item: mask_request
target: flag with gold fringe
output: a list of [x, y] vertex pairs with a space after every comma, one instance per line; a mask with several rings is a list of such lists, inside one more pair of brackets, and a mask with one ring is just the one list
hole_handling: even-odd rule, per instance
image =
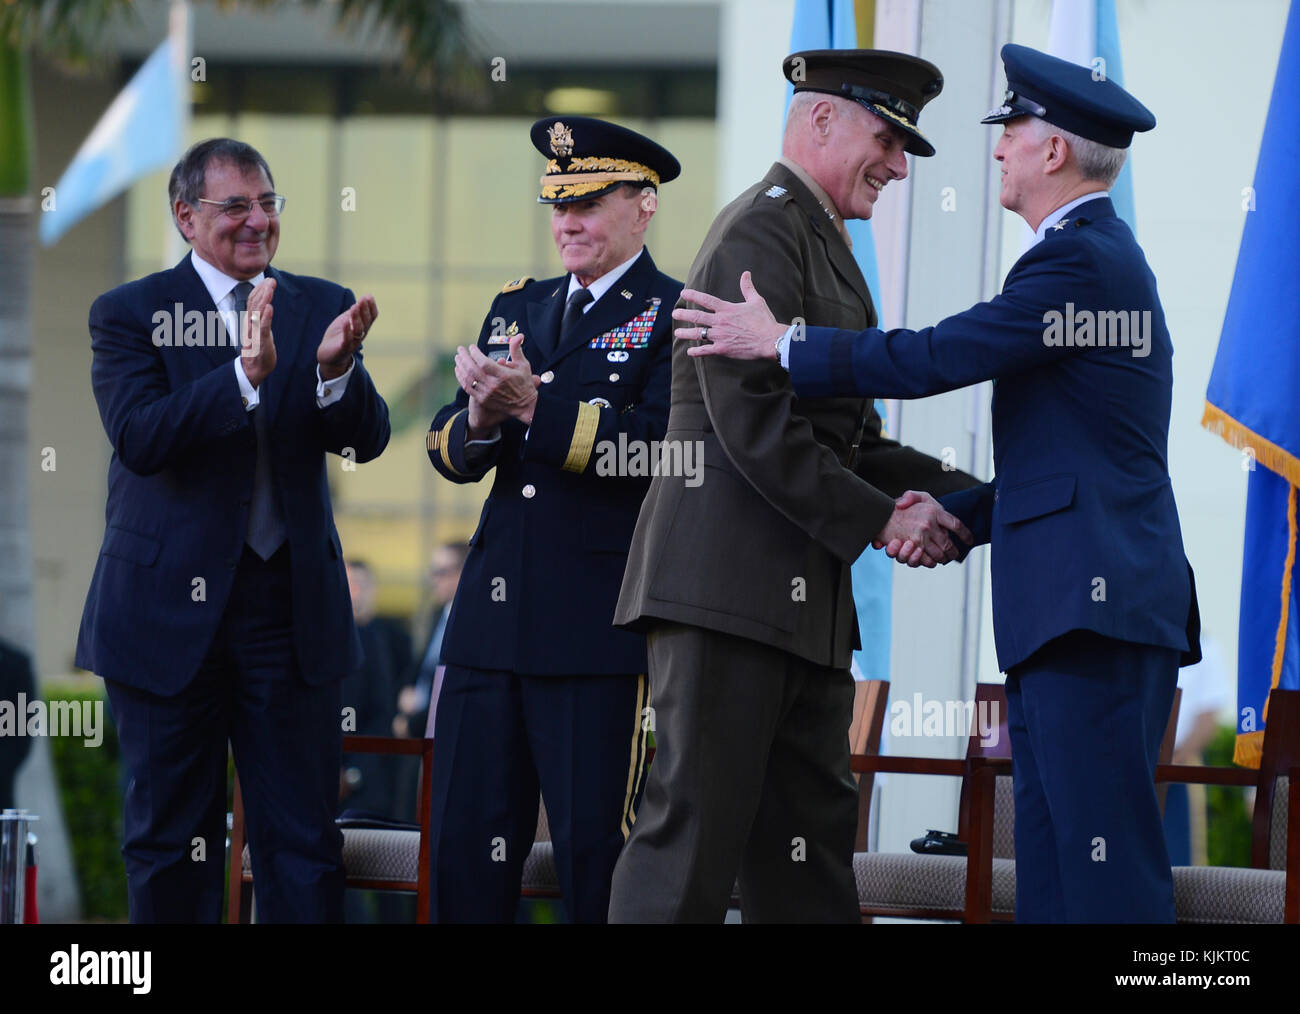
[[1247, 216], [1216, 358], [1207, 391], [1203, 425], [1242, 450], [1249, 474], [1239, 622], [1237, 764], [1259, 766], [1269, 693], [1273, 688], [1300, 689], [1300, 620], [1297, 616], [1297, 496], [1300, 485], [1300, 254], [1300, 188], [1296, 185], [1295, 166], [1300, 163], [1300, 5], [1292, 0], [1252, 188], [1242, 195]]

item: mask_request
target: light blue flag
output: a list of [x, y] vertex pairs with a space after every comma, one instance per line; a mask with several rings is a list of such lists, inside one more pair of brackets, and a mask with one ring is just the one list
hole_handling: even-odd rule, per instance
[[41, 214], [40, 239], [44, 246], [52, 245], [73, 225], [124, 190], [145, 173], [172, 166], [182, 149], [182, 102], [186, 100], [183, 60], [178, 39], [170, 38], [159, 45], [102, 116], [54, 188], [54, 208]]
[[1237, 763], [1258, 767], [1267, 715], [1266, 702], [1271, 688], [1300, 689], [1300, 583], [1297, 579], [1297, 499], [1300, 488], [1300, 322], [1295, 311], [1300, 302], [1300, 188], [1296, 185], [1295, 166], [1300, 163], [1300, 5], [1292, 0], [1252, 187], [1244, 202], [1247, 215], [1216, 358], [1207, 390], [1203, 424], [1243, 451], [1243, 463], [1254, 470], [1249, 477], [1239, 620]]
[[[851, 568], [853, 592], [863, 647], [853, 656], [864, 679], [890, 679], [893, 562], [883, 552], [867, 549]], [[796, 0], [791, 36], [790, 52], [835, 48], [851, 49], [857, 47], [856, 24], [853, 0]], [[856, 259], [880, 312], [879, 299], [880, 287], [873, 235], [869, 220], [845, 220]], [[877, 401], [876, 408], [882, 419], [886, 418], [885, 406]], [[787, 106], [794, 86], [787, 84]]]
[[[1123, 87], [1122, 63], [1115, 4], [1114, 0], [1053, 0], [1049, 33], [1048, 53], [1093, 70], [1094, 75], [1103, 75]], [[1136, 233], [1131, 165], [1132, 153], [1110, 191], [1110, 198], [1118, 215]]]
[[[1097, 55], [1103, 59], [1107, 77], [1123, 88], [1122, 62], [1115, 4], [1114, 0], [1096, 0], [1096, 43]], [[1125, 221], [1136, 235], [1136, 223], [1133, 190], [1132, 151], [1110, 191], [1110, 198], [1118, 216]]]

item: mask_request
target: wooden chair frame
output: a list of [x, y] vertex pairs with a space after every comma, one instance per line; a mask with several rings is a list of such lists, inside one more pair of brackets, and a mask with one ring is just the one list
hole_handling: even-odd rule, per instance
[[[979, 740], [976, 719], [981, 702], [1001, 701], [1005, 710], [1005, 692], [1002, 684], [977, 683], [966, 758], [950, 759], [859, 754], [852, 757], [852, 769], [862, 774], [863, 783], [878, 773], [941, 775], [963, 778], [959, 813], [958, 836], [968, 847], [964, 906], [961, 910], [860, 908], [865, 920], [875, 916], [918, 919], [950, 919], [977, 924], [1014, 921], [1013, 915], [992, 912], [993, 827], [997, 776], [1012, 776], [1009, 735], [1000, 736], [998, 743], [986, 748]], [[1181, 690], [1176, 689], [1160, 752], [1160, 757], [1167, 758], [1172, 755]], [[860, 819], [858, 851], [865, 851], [865, 831]]]
[[[433, 740], [429, 738], [416, 739], [370, 736], [343, 736], [343, 753], [362, 753], [419, 756], [421, 766], [418, 787], [417, 821], [419, 828], [419, 843], [417, 876], [415, 881], [364, 880], [348, 880], [347, 888], [410, 892], [416, 894], [416, 920], [421, 923], [428, 922], [430, 899], [429, 882], [430, 810], [429, 788], [432, 771]], [[234, 785], [233, 815], [230, 846], [227, 922], [248, 923], [251, 918], [253, 883], [251, 874], [244, 875], [242, 858], [246, 839], [240, 782], [236, 771]]]

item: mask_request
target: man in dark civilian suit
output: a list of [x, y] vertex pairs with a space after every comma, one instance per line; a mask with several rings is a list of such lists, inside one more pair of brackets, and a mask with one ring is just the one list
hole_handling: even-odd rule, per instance
[[[993, 378], [993, 439], [996, 476], [990, 483], [944, 497], [944, 505], [968, 524], [978, 544], [991, 542], [994, 633], [1000, 666], [1005, 670], [1015, 781], [1016, 919], [1028, 922], [1173, 922], [1173, 885], [1152, 778], [1180, 666], [1199, 660], [1199, 617], [1192, 573], [1184, 553], [1167, 461], [1173, 351], [1152, 272], [1133, 234], [1107, 198], [1135, 132], [1155, 127], [1153, 114], [1119, 86], [1080, 67], [1024, 47], [1010, 44], [1002, 49], [1009, 87], [1004, 103], [982, 122], [1005, 124], [993, 157], [1002, 164], [1001, 202], [1036, 230], [1036, 243], [1012, 266], [999, 296], [920, 331], [789, 329], [776, 321], [747, 277], [741, 281], [745, 304], [727, 304], [700, 293], [684, 293], [705, 309], [677, 311], [679, 320], [705, 326], [710, 344], [689, 350], [696, 357], [719, 354], [781, 360], [800, 398], [862, 393], [915, 399]], [[913, 566], [939, 563], [923, 545], [886, 538], [887, 553]], [[693, 326], [678, 330], [682, 339], [702, 336]]]
[[268, 921], [339, 921], [342, 909], [341, 835], [335, 826], [341, 739], [340, 682], [359, 662], [359, 648], [327, 486], [327, 452], [361, 463], [381, 454], [389, 438], [388, 410], [362, 364], [360, 345], [378, 310], [335, 283], [272, 269], [283, 205], [263, 156], [239, 141], [215, 138], [192, 146], [173, 170], [168, 190], [175, 224], [194, 249], [175, 267], [114, 289], [96, 300], [90, 311], [93, 390], [111, 446], [105, 536], [85, 605], [75, 662], [104, 677], [129, 778], [123, 835], [131, 918], [137, 922], [217, 922], [223, 893], [227, 746], [240, 774], [260, 919]]
[[611, 873], [635, 816], [641, 792], [649, 724], [644, 639], [611, 624], [632, 531], [650, 477], [611, 451], [620, 446], [647, 451], [665, 435], [669, 403], [671, 342], [669, 314], [681, 284], [658, 270], [643, 242], [662, 185], [681, 170], [671, 153], [634, 131], [586, 117], [551, 117], [533, 124], [532, 142], [547, 159], [539, 201], [552, 205], [550, 227], [567, 274], [541, 281], [524, 278], [505, 286], [488, 311], [475, 347], [457, 349], [456, 373], [462, 389], [434, 418], [428, 441], [430, 460], [442, 476], [459, 483], [478, 481], [495, 467], [495, 477], [467, 558], [441, 649], [446, 668], [435, 728], [431, 910], [436, 921], [510, 921], [516, 916], [523, 866], [537, 827], [539, 790], [545, 802], [565, 909], [572, 922], [605, 922]]

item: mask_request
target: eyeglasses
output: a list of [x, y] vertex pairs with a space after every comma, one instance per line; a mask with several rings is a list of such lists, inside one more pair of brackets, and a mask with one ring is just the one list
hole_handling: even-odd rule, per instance
[[[213, 205], [233, 221], [244, 221], [251, 212], [252, 202], [245, 199], [232, 199], [222, 202], [199, 198], [199, 203]], [[286, 198], [282, 195], [274, 194], [256, 201], [268, 218], [278, 217], [286, 202]]]

